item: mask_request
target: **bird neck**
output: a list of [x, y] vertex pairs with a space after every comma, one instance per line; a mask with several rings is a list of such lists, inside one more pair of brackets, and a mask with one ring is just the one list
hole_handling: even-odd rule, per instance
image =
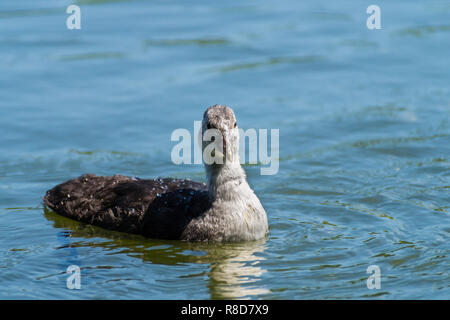
[[218, 199], [226, 201], [232, 201], [243, 196], [243, 189], [249, 188], [246, 178], [245, 172], [238, 161], [233, 162], [226, 162], [221, 165], [207, 165], [206, 168], [207, 179], [209, 194], [212, 201], [214, 201]]

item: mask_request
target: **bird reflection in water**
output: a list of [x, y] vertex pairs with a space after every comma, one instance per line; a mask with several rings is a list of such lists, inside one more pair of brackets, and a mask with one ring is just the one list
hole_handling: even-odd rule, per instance
[[[114, 250], [132, 257], [139, 258], [146, 262], [171, 266], [195, 263], [209, 265], [209, 270], [205, 272], [208, 276], [208, 286], [211, 299], [247, 299], [271, 293], [262, 282], [262, 277], [266, 270], [260, 265], [265, 259], [262, 254], [266, 248], [266, 238], [256, 241], [233, 243], [203, 243], [146, 239], [140, 236], [121, 233], [107, 230], [94, 226], [82, 224], [56, 214], [48, 209], [44, 209], [44, 215], [49, 221], [53, 221], [55, 228], [63, 228], [71, 232], [71, 247], [103, 247], [110, 253]], [[182, 277], [192, 277], [196, 275], [187, 274]], [[78, 242], [75, 238], [84, 238]], [[98, 241], [99, 237], [106, 241]]]
[[[211, 264], [211, 269], [209, 273], [211, 298], [214, 299], [240, 299], [253, 297], [270, 293], [270, 291], [261, 284], [261, 277], [266, 271], [259, 263], [266, 259], [261, 255], [265, 249], [265, 240], [229, 245], [223, 245], [216, 250], [222, 252], [219, 254], [213, 253], [213, 256], [221, 257], [217, 262]], [[213, 250], [208, 250], [208, 254], [212, 253]]]

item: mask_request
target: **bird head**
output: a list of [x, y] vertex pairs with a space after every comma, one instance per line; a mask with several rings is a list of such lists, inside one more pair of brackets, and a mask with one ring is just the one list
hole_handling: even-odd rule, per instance
[[239, 146], [239, 133], [234, 113], [231, 108], [223, 105], [214, 105], [205, 111], [202, 123], [202, 146], [203, 158], [206, 164], [211, 165], [220, 165], [229, 162], [239, 162], [238, 148]]

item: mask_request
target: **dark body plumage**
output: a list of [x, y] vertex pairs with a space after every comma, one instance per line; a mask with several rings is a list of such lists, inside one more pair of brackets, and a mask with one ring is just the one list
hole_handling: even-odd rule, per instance
[[142, 235], [147, 237], [165, 239], [180, 239], [182, 233], [191, 220], [201, 215], [210, 208], [211, 204], [208, 194], [206, 184], [187, 180], [165, 178], [163, 179], [145, 180], [118, 175], [107, 177], [91, 175], [85, 175], [58, 185], [47, 192], [44, 198], [44, 204], [57, 213], [78, 221], [108, 229]]

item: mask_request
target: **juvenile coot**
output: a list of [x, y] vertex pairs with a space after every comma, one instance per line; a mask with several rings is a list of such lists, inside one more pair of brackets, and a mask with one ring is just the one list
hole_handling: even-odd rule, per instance
[[[239, 241], [256, 240], [265, 237], [268, 231], [268, 225], [266, 213], [258, 198], [248, 184], [245, 173], [239, 162], [239, 134], [233, 110], [227, 106], [215, 105], [205, 111], [202, 123], [203, 134], [210, 129], [216, 130], [223, 136], [223, 141], [212, 141], [224, 152], [217, 151], [210, 154], [223, 160], [209, 164], [205, 161], [207, 184], [188, 180], [165, 178], [146, 180], [118, 175], [105, 177], [88, 174], [63, 183], [46, 192], [44, 204], [58, 214], [86, 223], [113, 230], [137, 234], [152, 238], [185, 240], [190, 241]], [[201, 149], [205, 150], [212, 142], [203, 140]]]

